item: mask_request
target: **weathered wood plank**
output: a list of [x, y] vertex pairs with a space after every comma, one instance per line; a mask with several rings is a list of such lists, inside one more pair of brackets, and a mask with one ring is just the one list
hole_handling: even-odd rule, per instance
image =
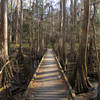
[[42, 59], [42, 60], [36, 72], [36, 73], [31, 81], [29, 85], [26, 93], [25, 100], [73, 100], [70, 93], [68, 86], [67, 86], [65, 81], [58, 66], [58, 64], [54, 54], [52, 50], [53, 49], [48, 49], [48, 50]]

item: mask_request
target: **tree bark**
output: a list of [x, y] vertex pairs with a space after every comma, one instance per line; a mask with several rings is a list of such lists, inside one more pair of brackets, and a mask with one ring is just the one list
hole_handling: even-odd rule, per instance
[[60, 5], [59, 18], [59, 22], [58, 35], [58, 41], [57, 39], [58, 44], [57, 42], [58, 46], [57, 49], [58, 47], [58, 52], [59, 56], [60, 56], [62, 44], [62, 40], [61, 42], [62, 38], [61, 39], [62, 35], [62, 33], [61, 29], [62, 31], [61, 27], [61, 23], [62, 19], [61, 21], [62, 17], [62, 0], [60, 0]]
[[20, 0], [21, 3], [20, 8], [21, 9], [20, 14], [20, 42], [19, 47], [20, 45], [20, 51], [22, 47], [22, 41], [23, 29], [23, 2], [24, 1]]
[[8, 0], [1, 0], [1, 34], [3, 38], [3, 49], [4, 53], [3, 51], [5, 57], [8, 57]]
[[93, 34], [94, 43], [96, 54], [97, 61], [98, 65], [98, 89], [97, 100], [100, 100], [100, 64], [98, 52], [96, 45], [96, 31], [95, 26], [93, 21], [92, 24], [94, 35]]
[[80, 61], [77, 66], [77, 71], [76, 78], [74, 80], [75, 83], [74, 86], [73, 86], [78, 93], [86, 91], [90, 90], [88, 89], [91, 88], [91, 85], [87, 77], [87, 49], [88, 37], [87, 37], [89, 29], [89, 12], [90, 12], [89, 8], [89, 4], [90, 0], [84, 0], [84, 14], [83, 25], [81, 37], [80, 52], [80, 58], [79, 56], [80, 60]]
[[0, 25], [0, 54], [2, 54], [2, 43], [3, 39], [2, 41], [3, 37], [2, 38], [3, 35], [1, 31], [1, 23]]
[[30, 12], [32, 8], [33, 16], [31, 12], [30, 16], [31, 16], [29, 28], [30, 28], [30, 51], [33, 51], [34, 45], [33, 47], [34, 42], [32, 41], [34, 40], [33, 37], [34, 39], [33, 34], [33, 29], [34, 31], [33, 22], [34, 10], [34, 4], [35, 6], [34, 2], [34, 0], [32, 4], [32, 0], [30, 0], [30, 5], [29, 10]]
[[100, 100], [100, 64], [98, 52], [96, 45], [96, 31], [94, 22], [96, 15], [96, 5], [97, 4], [93, 3], [94, 11], [94, 13], [91, 20], [93, 31], [93, 41], [95, 49], [96, 55], [98, 66], [98, 84], [99, 82], [98, 89], [97, 100]]
[[36, 12], [36, 6], [37, 5], [33, 4], [32, 11], [33, 13], [31, 15], [32, 20], [31, 25], [31, 51], [34, 51], [35, 49], [35, 43], [34, 38], [35, 40], [34, 36], [35, 38], [34, 30], [34, 26], [35, 22], [34, 24], [34, 18], [33, 17]]
[[16, 44], [19, 44], [19, 30], [18, 32], [19, 26], [19, 20], [18, 22], [19, 16], [19, 0], [17, 0], [16, 11]]
[[41, 13], [40, 24], [40, 32], [39, 30], [40, 34], [39, 32], [40, 36], [39, 35], [40, 43], [40, 49], [41, 51], [44, 47], [44, 38], [43, 25], [43, 17], [44, 13], [43, 15], [44, 11], [44, 4], [42, 3]]
[[[37, 20], [37, 29], [39, 29], [39, 13], [38, 9], [39, 11], [38, 6], [38, 0], [36, 0], [36, 9], [35, 7], [36, 10], [38, 22]], [[37, 35], [38, 33], [37, 42], [37, 51], [39, 51], [39, 30], [38, 32]]]
[[71, 0], [70, 8], [71, 14], [71, 20], [70, 18], [71, 22], [70, 20], [71, 24], [71, 49], [70, 47], [71, 50], [69, 51], [74, 52], [75, 46], [75, 42], [74, 44], [75, 40], [74, 42], [75, 38], [73, 37], [75, 37], [74, 30], [74, 4], [73, 0]]
[[12, 24], [14, 23], [12, 21], [13, 17], [12, 19], [13, 15], [12, 12], [13, 14], [12, 9], [12, 0], [11, 1], [11, 20], [10, 24], [11, 22], [10, 32], [9, 41], [12, 42], [12, 26], [13, 28]]
[[65, 45], [66, 41], [65, 34], [65, 21], [66, 9], [66, 4], [65, 0], [63, 0], [63, 4], [62, 2], [63, 6], [63, 20], [62, 33], [63, 38], [62, 39], [62, 52], [63, 54], [62, 55], [64, 63], [65, 63]]
[[[90, 87], [91, 87], [89, 83], [89, 80], [87, 78], [87, 50], [88, 38], [87, 34], [88, 36], [89, 26], [89, 14], [90, 16], [89, 4], [90, 0], [84, 0], [84, 14], [83, 25], [81, 38], [80, 53], [80, 66], [79, 71], [81, 71], [82, 72], [80, 76], [81, 76], [82, 81], [79, 83], [82, 84], [84, 88], [82, 89], [84, 90], [88, 90], [89, 88]], [[81, 88], [80, 91], [82, 88], [81, 86]]]

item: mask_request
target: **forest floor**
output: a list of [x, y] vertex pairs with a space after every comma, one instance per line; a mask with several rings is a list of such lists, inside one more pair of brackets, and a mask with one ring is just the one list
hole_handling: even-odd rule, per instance
[[93, 87], [89, 92], [85, 93], [81, 93], [77, 95], [78, 100], [96, 100], [97, 92], [98, 82], [96, 80], [95, 82], [91, 82], [93, 86]]
[[[22, 63], [22, 64], [15, 65], [17, 64], [15, 63], [14, 64], [14, 69], [15, 67], [14, 73], [14, 77], [10, 80], [10, 84], [7, 84], [7, 88], [6, 86], [4, 90], [4, 88], [0, 88], [0, 100], [20, 100], [19, 97], [20, 99], [22, 95], [27, 88], [28, 85], [30, 81], [33, 74], [34, 74], [37, 67], [41, 59], [42, 58], [38, 56], [40, 55], [35, 56], [34, 53], [37, 54], [35, 51], [32, 56], [31, 52], [30, 54], [30, 48], [23, 48], [22, 53], [23, 57], [20, 58], [22, 59], [20, 59]], [[17, 58], [18, 48], [12, 48], [10, 51], [10, 59], [15, 59], [15, 62], [17, 61], [18, 60]]]

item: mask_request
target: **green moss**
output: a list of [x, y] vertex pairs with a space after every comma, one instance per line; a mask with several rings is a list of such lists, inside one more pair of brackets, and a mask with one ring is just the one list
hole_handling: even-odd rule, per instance
[[10, 43], [10, 48], [15, 48], [19, 47], [19, 44], [14, 43]]
[[[19, 44], [13, 43], [11, 43], [10, 46], [10, 48], [18, 48], [19, 46]], [[22, 46], [22, 48], [26, 48], [30, 46], [29, 45], [28, 43], [23, 43]]]
[[24, 43], [22, 46], [22, 48], [26, 48], [30, 46], [29, 45], [28, 43]]

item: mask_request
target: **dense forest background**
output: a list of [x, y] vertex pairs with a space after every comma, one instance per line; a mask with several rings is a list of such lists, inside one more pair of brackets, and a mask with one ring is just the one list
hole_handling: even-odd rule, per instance
[[[43, 29], [44, 37], [45, 42], [44, 42], [47, 47], [51, 47], [52, 43], [51, 44], [50, 39], [46, 39], [46, 37], [52, 38], [51, 39], [51, 41], [56, 41], [55, 37], [57, 37], [59, 25], [59, 9], [60, 11], [59, 5], [59, 1], [57, 2], [51, 0], [44, 1], [44, 5], [42, 1], [43, 0], [38, 1], [38, 7], [36, 3], [36, 1], [29, 0], [27, 1], [23, 1], [23, 33], [24, 33], [22, 37], [23, 44], [23, 48], [25, 46], [29, 46], [30, 38], [31, 33], [34, 32], [34, 36], [35, 35], [33, 40], [35, 41], [34, 44], [35, 47], [37, 47], [38, 43], [37, 44], [38, 40], [39, 26], [39, 21], [41, 20], [42, 6], [44, 6], [43, 9], [44, 10], [43, 15]], [[16, 29], [18, 32], [18, 34], [20, 34], [21, 26], [20, 28], [21, 13], [20, 0], [17, 3], [17, 0], [13, 1], [8, 0], [8, 32], [10, 36], [9, 35], [10, 39], [9, 42], [11, 42], [10, 47], [17, 46], [18, 48], [18, 43], [20, 41], [16, 40]], [[69, 0], [66, 3], [65, 23], [66, 29], [65, 27], [66, 37], [66, 49], [70, 50], [71, 32], [72, 34], [71, 24], [72, 22], [71, 17], [74, 12], [71, 12], [71, 8], [73, 11], [74, 7], [74, 2], [72, 2], [73, 4], [71, 5], [71, 1]], [[80, 37], [82, 30], [82, 21], [84, 5], [83, 2], [77, 0], [76, 8], [77, 12], [76, 11], [77, 23], [77, 27], [75, 39], [75, 50], [77, 50], [79, 46]], [[97, 48], [100, 48], [99, 45], [99, 30], [100, 12], [100, 4], [98, 1], [96, 7], [97, 8], [95, 21], [96, 29], [96, 33], [97, 37], [96, 38], [96, 42]], [[92, 17], [93, 13], [93, 5], [92, 5], [95, 0], [91, 0], [91, 5], [90, 3], [91, 8], [90, 13], [90, 18]], [[90, 30], [88, 36], [90, 41], [90, 36], [92, 33], [90, 32], [93, 32], [91, 27], [93, 27], [90, 24]], [[56, 42], [53, 43], [55, 43], [54, 46], [56, 46]], [[28, 42], [26, 43], [24, 45], [24, 42]], [[16, 44], [14, 46], [13, 42], [14, 43]], [[18, 28], [18, 29], [15, 28], [19, 27]], [[15, 43], [16, 41], [17, 41], [17, 43]], [[18, 25], [15, 24], [17, 23]], [[32, 25], [35, 24], [34, 26]], [[12, 30], [12, 34], [11, 32]]]

